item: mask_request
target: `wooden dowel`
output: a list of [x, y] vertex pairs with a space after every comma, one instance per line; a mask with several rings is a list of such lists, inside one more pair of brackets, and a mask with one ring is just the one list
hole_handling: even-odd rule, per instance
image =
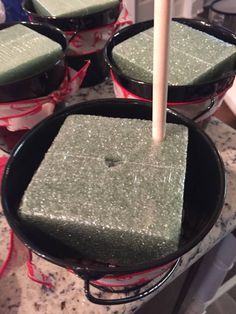
[[168, 70], [169, 48], [169, 39], [171, 16], [171, 8], [172, 0], [154, 0], [154, 38], [153, 61], [153, 89], [152, 124], [152, 135], [154, 143], [157, 144], [163, 141], [165, 136], [166, 120], [167, 93], [168, 89]]

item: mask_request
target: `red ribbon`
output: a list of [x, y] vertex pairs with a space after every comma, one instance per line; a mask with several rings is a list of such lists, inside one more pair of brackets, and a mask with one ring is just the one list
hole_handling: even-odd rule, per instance
[[26, 264], [27, 266], [27, 274], [30, 279], [35, 282], [39, 284], [41, 284], [48, 287], [49, 288], [53, 288], [53, 285], [51, 281], [49, 276], [45, 275], [33, 262], [33, 255], [31, 251], [29, 250], [28, 249], [29, 255], [29, 257]]

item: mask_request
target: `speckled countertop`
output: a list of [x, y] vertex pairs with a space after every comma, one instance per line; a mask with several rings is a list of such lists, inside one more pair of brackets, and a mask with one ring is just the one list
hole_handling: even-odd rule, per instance
[[[49, 263], [36, 256], [34, 256], [34, 262], [44, 273], [49, 275], [55, 287], [50, 289], [33, 282], [27, 278], [25, 264], [18, 258], [13, 268], [9, 271], [7, 276], [0, 280], [0, 314], [18, 314], [33, 313], [48, 314], [61, 313], [100, 314], [104, 313], [115, 314], [133, 313], [146, 301], [154, 296], [147, 297], [144, 301], [140, 301], [124, 305], [114, 306], [104, 306], [94, 305], [86, 300], [83, 291], [83, 281], [64, 269]], [[236, 131], [216, 119], [212, 119], [206, 130], [215, 143], [224, 161], [226, 170], [227, 180], [227, 194], [224, 207], [221, 215], [214, 227], [201, 243], [182, 258], [178, 267], [174, 275], [171, 280], [178, 276], [189, 267], [236, 227]], [[113, 89], [109, 81], [93, 88], [81, 90], [79, 96], [73, 97], [69, 103], [75, 103], [86, 100], [97, 98], [114, 97]], [[8, 226], [0, 210], [0, 264], [6, 255], [6, 243], [8, 236]], [[19, 252], [22, 246], [18, 243], [15, 247]], [[103, 293], [99, 292], [101, 296], [106, 297]], [[111, 297], [117, 297], [116, 294]]]

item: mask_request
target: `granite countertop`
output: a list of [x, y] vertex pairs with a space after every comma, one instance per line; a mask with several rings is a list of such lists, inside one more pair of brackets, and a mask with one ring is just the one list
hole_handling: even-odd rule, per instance
[[[83, 290], [83, 281], [64, 269], [54, 265], [34, 255], [34, 263], [46, 274], [51, 278], [54, 288], [47, 288], [28, 279], [26, 273], [26, 268], [25, 263], [21, 259], [17, 257], [21, 249], [21, 244], [17, 242], [15, 248], [16, 262], [0, 282], [0, 314], [12, 314], [39, 313], [46, 314], [63, 313], [100, 314], [104, 313], [115, 314], [119, 314], [134, 313], [142, 304], [154, 296], [152, 295], [143, 300], [128, 304], [116, 306], [105, 306], [95, 305], [91, 303], [85, 298]], [[236, 131], [216, 119], [212, 119], [207, 128], [206, 131], [215, 143], [223, 159], [226, 168], [227, 184], [227, 193], [223, 210], [217, 222], [210, 232], [201, 243], [181, 258], [179, 265], [169, 282], [178, 276], [189, 267], [236, 227]], [[91, 99], [110, 97], [114, 97], [112, 84], [108, 81], [98, 86], [88, 89], [81, 89], [79, 95], [72, 97], [67, 105]], [[6, 245], [9, 230], [5, 219], [0, 210], [0, 251], [1, 249], [0, 264], [6, 255], [7, 250]], [[97, 291], [100, 297], [107, 297], [107, 294]], [[118, 295], [112, 295], [113, 299]]]

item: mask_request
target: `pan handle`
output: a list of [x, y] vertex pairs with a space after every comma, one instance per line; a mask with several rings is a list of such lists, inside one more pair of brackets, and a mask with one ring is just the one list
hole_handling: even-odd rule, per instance
[[198, 115], [191, 119], [195, 122], [197, 122], [197, 120], [203, 116], [215, 106], [216, 99], [214, 98], [216, 97], [211, 97], [210, 103], [207, 108], [203, 110], [204, 111], [198, 114]]
[[180, 259], [179, 257], [174, 264], [164, 277], [157, 283], [151, 287], [144, 291], [136, 295], [119, 299], [100, 299], [93, 296], [90, 291], [90, 281], [89, 279], [85, 279], [85, 284], [84, 286], [85, 294], [88, 300], [94, 304], [105, 305], [109, 306], [110, 305], [116, 305], [123, 304], [131, 302], [136, 301], [145, 297], [159, 289], [172, 275], [173, 273], [176, 269], [179, 263]]
[[68, 41], [68, 44], [70, 44], [73, 39], [77, 36], [78, 36], [80, 31], [78, 30], [80, 29], [78, 29], [74, 31], [74, 33]]

